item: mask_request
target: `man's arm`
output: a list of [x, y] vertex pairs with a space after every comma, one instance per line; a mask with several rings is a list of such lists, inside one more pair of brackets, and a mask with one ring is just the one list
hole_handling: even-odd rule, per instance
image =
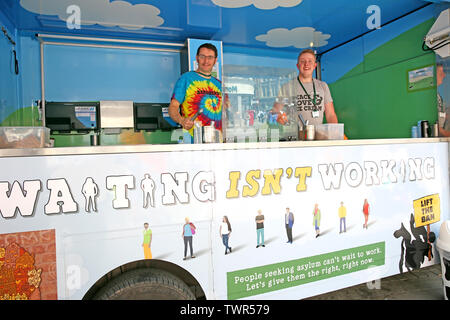
[[441, 127], [439, 127], [439, 136], [444, 137], [450, 137], [450, 131], [446, 130]]
[[338, 119], [336, 114], [335, 111], [333, 102], [328, 102], [330, 103], [325, 104], [325, 115], [327, 123], [338, 123]]
[[172, 98], [170, 103], [169, 106], [169, 116], [170, 116], [172, 120], [181, 125], [184, 129], [188, 130], [192, 128], [194, 124], [194, 122], [189, 118], [185, 118], [180, 115], [179, 110], [180, 106], [180, 102], [174, 98]]

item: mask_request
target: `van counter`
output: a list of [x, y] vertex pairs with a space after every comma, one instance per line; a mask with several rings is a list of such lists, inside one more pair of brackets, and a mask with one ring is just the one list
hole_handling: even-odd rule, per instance
[[[28, 258], [28, 278], [9, 279], [15, 283], [27, 280], [28, 286], [0, 285], [0, 297], [20, 296], [24, 298], [69, 299], [122, 297], [120, 292], [132, 295], [137, 292], [133, 286], [147, 270], [160, 270], [156, 278], [177, 276], [177, 286], [185, 288], [180, 298], [235, 299], [300, 299], [379, 279], [439, 262], [436, 241], [441, 223], [449, 218], [449, 138], [424, 138], [420, 139], [402, 139], [178, 145], [137, 145], [28, 149], [5, 149], [0, 151], [0, 259], [16, 251]], [[0, 272], [6, 276], [24, 275], [5, 270], [20, 265], [0, 264]], [[228, 217], [232, 232], [226, 238], [220, 232], [224, 230], [224, 216]], [[119, 281], [123, 290], [116, 292], [114, 287]], [[155, 292], [148, 288], [148, 295], [155, 297]]]
[[379, 145], [437, 143], [450, 143], [450, 138], [438, 137], [440, 138], [414, 138], [382, 139], [335, 140], [307, 141], [273, 142], [232, 143], [208, 144], [159, 144], [153, 145], [149, 144], [133, 145], [99, 146], [91, 146], [69, 147], [45, 148], [17, 149], [0, 149], [0, 157], [30, 156], [49, 155], [91, 154], [129, 153], [152, 152], [189, 151], [201, 151], [251, 149], [257, 149], [296, 148], [321, 147]]

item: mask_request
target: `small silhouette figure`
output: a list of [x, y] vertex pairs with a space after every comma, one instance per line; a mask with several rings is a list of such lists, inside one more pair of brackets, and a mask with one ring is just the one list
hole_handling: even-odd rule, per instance
[[149, 202], [151, 207], [154, 207], [154, 196], [155, 184], [153, 180], [151, 179], [149, 174], [145, 174], [144, 178], [141, 182], [141, 188], [143, 191], [143, 207], [147, 209]]
[[97, 195], [98, 197], [98, 192], [99, 190], [97, 185], [91, 177], [88, 177], [82, 187], [82, 192], [85, 198], [85, 211], [90, 213], [90, 209], [91, 205], [93, 209], [97, 213], [96, 200]]

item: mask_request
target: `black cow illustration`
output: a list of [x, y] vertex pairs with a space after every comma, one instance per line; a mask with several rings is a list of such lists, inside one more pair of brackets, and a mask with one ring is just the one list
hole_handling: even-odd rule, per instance
[[410, 229], [414, 237], [414, 241], [411, 235], [401, 222], [401, 228], [397, 230], [393, 234], [395, 238], [403, 237], [401, 245], [401, 255], [399, 265], [400, 273], [403, 273], [403, 263], [409, 272], [416, 269], [420, 269], [421, 265], [426, 257], [432, 258], [432, 244], [436, 238], [434, 231], [428, 234], [424, 226], [419, 227], [415, 227], [414, 215], [411, 213], [410, 222]]

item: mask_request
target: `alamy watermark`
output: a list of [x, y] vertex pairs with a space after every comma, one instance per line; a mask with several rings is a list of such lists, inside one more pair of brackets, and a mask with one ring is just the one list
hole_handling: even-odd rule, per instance
[[370, 5], [368, 8], [367, 6], [366, 13], [371, 15], [367, 18], [366, 23], [367, 28], [371, 30], [376, 29], [380, 29], [381, 27], [381, 10], [379, 6], [377, 5]]
[[67, 28], [71, 30], [76, 29], [81, 29], [81, 10], [79, 6], [77, 5], [71, 5], [67, 7], [66, 12], [69, 16], [66, 20], [66, 24]]

